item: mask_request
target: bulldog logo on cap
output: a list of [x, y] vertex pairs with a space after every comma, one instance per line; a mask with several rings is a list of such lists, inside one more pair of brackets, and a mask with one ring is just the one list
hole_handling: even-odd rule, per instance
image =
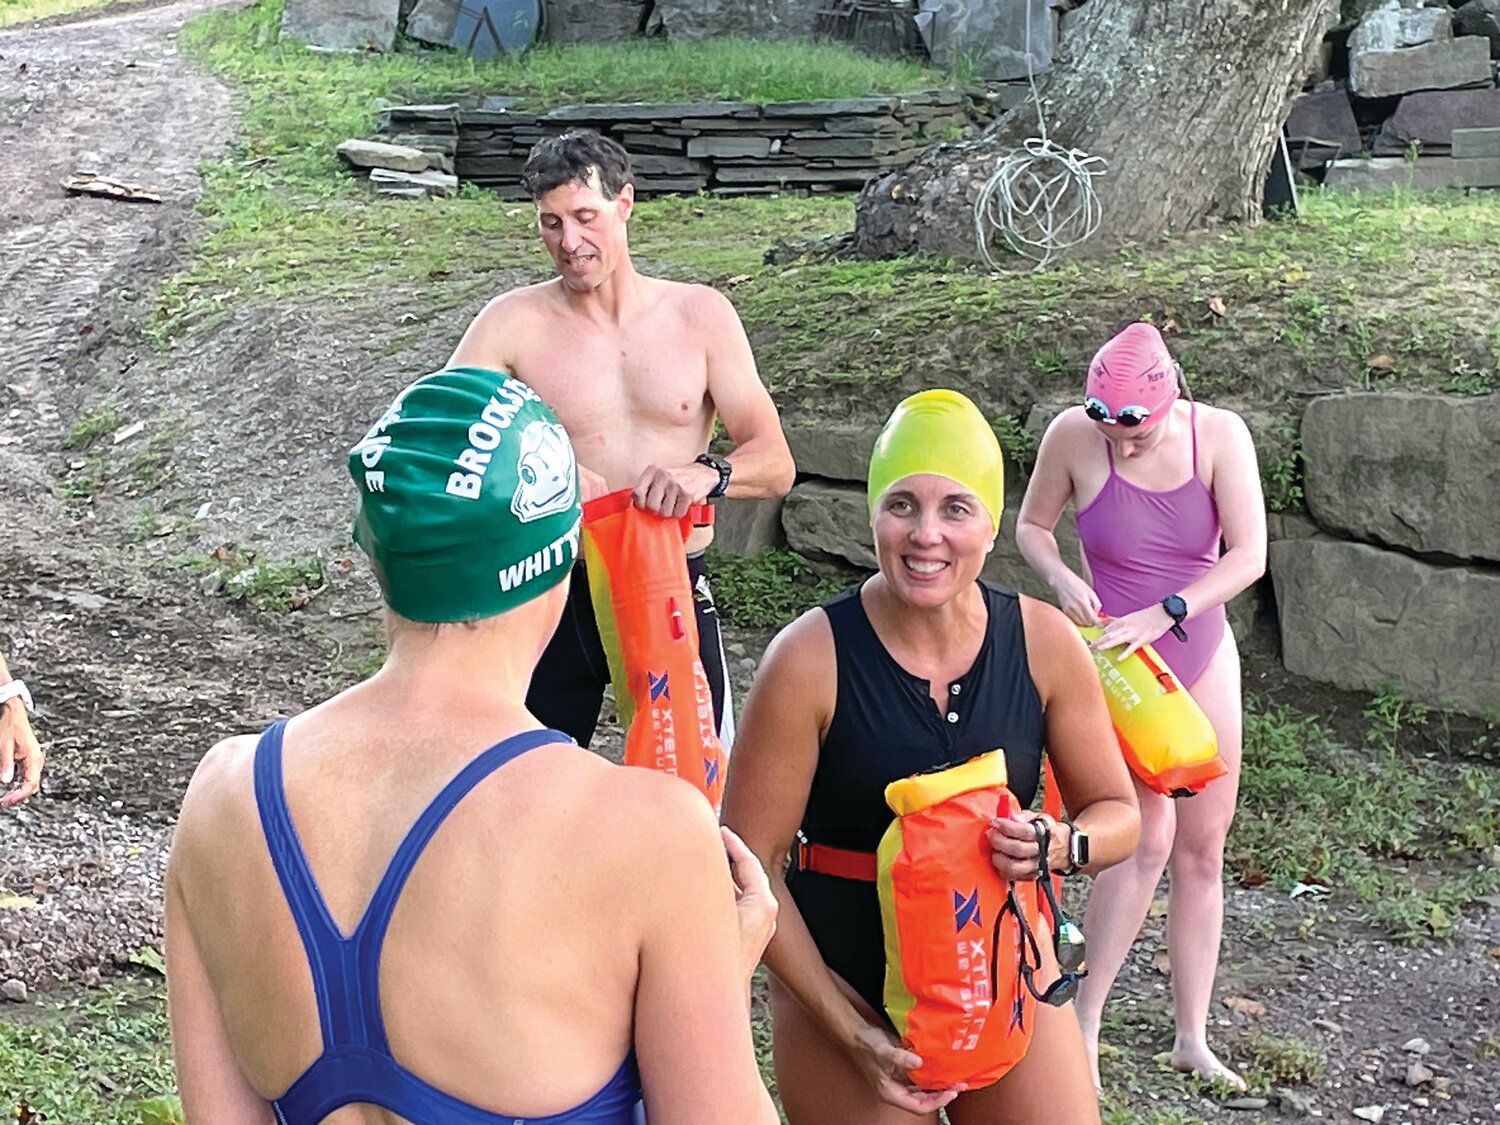
[[511, 511], [524, 523], [565, 511], [576, 502], [577, 476], [574, 453], [562, 425], [534, 420], [522, 431], [521, 450], [517, 463], [517, 486], [511, 502]]

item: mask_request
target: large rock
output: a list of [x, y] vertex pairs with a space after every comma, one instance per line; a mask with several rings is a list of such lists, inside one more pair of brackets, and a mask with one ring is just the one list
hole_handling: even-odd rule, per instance
[[772, 27], [778, 6], [774, 0], [658, 0], [651, 14], [648, 31], [664, 33], [668, 38], [680, 40], [698, 40], [725, 35], [754, 35]]
[[[863, 486], [807, 481], [795, 486], [787, 498], [781, 517], [789, 547], [803, 554], [830, 556], [872, 571], [876, 565], [865, 493]], [[1024, 486], [1013, 473], [1008, 483], [1006, 505], [995, 546], [983, 571], [985, 577], [1033, 596], [1050, 600], [1050, 591], [1025, 562], [1015, 545], [1016, 518]], [[1077, 571], [1079, 567], [1079, 550], [1071, 512], [1066, 512], [1055, 531], [1064, 560]]]
[[1288, 144], [1293, 151], [1297, 151], [1299, 141], [1314, 140], [1338, 145], [1340, 154], [1359, 152], [1363, 146], [1361, 135], [1346, 91], [1340, 87], [1301, 95], [1293, 102], [1286, 125]]
[[647, 0], [544, 0], [546, 38], [552, 43], [581, 42], [618, 42], [638, 34], [646, 17]]
[[1453, 130], [1460, 129], [1500, 127], [1500, 88], [1417, 92], [1404, 96], [1393, 114], [1383, 123], [1371, 146], [1376, 155], [1402, 155], [1415, 142], [1423, 154], [1443, 155], [1450, 153]]
[[1464, 35], [1485, 37], [1488, 41], [1492, 58], [1500, 59], [1500, 0], [1470, 0], [1457, 10], [1454, 21], [1457, 31]]
[[1344, 688], [1374, 692], [1394, 681], [1403, 695], [1432, 705], [1477, 713], [1500, 706], [1500, 575], [1466, 567], [1433, 566], [1397, 552], [1321, 537], [1271, 543], [1270, 559], [1282, 636], [1283, 661], [1289, 671]]
[[1395, 0], [1390, 0], [1385, 4], [1363, 15], [1348, 41], [1351, 58], [1367, 51], [1389, 51], [1428, 44], [1440, 40], [1452, 39], [1453, 33], [1453, 19], [1448, 7], [1429, 7], [1403, 6]]
[[780, 523], [785, 498], [776, 497], [756, 500], [724, 500], [715, 504], [714, 525], [714, 544], [719, 551], [739, 555], [753, 555], [765, 549], [782, 546], [786, 540]]
[[[1003, 4], [990, 0], [921, 0], [915, 21], [934, 65], [950, 66], [962, 57], [977, 77], [989, 80], [1011, 80], [1027, 78], [1028, 64], [1036, 75], [1048, 70], [1052, 63], [1052, 18], [1047, 0], [1009, 0]], [[1027, 4], [1030, 8], [1030, 39], [1027, 35]]]
[[783, 428], [799, 475], [807, 475], [835, 481], [865, 482], [870, 456], [883, 424], [879, 421], [866, 423], [843, 423], [808, 417], [789, 417], [783, 420]]
[[286, 0], [281, 25], [282, 34], [320, 48], [351, 51], [373, 50], [388, 51], [393, 47], [397, 28], [400, 0]]
[[1350, 90], [1360, 98], [1377, 98], [1398, 95], [1421, 90], [1458, 88], [1468, 86], [1488, 86], [1493, 84], [1488, 41], [1475, 37], [1463, 37], [1392, 50], [1368, 50], [1355, 55], [1351, 48], [1350, 71]]
[[1417, 394], [1365, 393], [1313, 399], [1304, 413], [1301, 430], [1307, 506], [1320, 525], [1347, 535], [1417, 552], [1465, 559], [1500, 560], [1500, 395], [1454, 398]]

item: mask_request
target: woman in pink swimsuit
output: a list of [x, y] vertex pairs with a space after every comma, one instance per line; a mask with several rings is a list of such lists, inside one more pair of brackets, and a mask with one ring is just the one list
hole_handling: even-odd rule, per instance
[[[1096, 877], [1085, 920], [1091, 968], [1078, 999], [1078, 1013], [1092, 1057], [1096, 1084], [1099, 1025], [1109, 990], [1146, 915], [1164, 867], [1170, 864], [1168, 928], [1176, 1033], [1171, 1062], [1177, 1068], [1244, 1084], [1208, 1047], [1206, 1026], [1219, 950], [1223, 910], [1222, 863], [1225, 840], [1235, 810], [1242, 742], [1240, 659], [1224, 605], [1264, 574], [1267, 526], [1257, 463], [1249, 432], [1238, 414], [1182, 399], [1181, 372], [1154, 326], [1136, 322], [1103, 345], [1090, 365], [1084, 404], [1065, 410], [1047, 429], [1019, 515], [1017, 545], [1031, 567], [1051, 585], [1064, 612], [1078, 625], [1108, 621], [1095, 647], [1132, 650], [1150, 642], [1212, 720], [1229, 773], [1191, 799], [1174, 801], [1135, 783], [1141, 810], [1141, 838], [1133, 857]], [[1055, 526], [1068, 502], [1074, 503], [1086, 574], [1079, 576], [1063, 563], [1054, 534]]]

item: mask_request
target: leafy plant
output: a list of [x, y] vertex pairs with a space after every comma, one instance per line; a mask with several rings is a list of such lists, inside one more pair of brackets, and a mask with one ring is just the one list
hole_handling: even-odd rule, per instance
[[739, 556], [711, 550], [710, 566], [716, 603], [721, 617], [734, 625], [752, 628], [779, 628], [805, 610], [825, 600], [842, 589], [846, 583], [820, 575], [812, 569], [803, 557], [789, 550], [767, 549], [753, 556]]

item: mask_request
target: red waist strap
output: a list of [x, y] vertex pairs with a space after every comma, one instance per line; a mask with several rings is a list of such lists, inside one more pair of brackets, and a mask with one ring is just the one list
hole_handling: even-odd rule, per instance
[[794, 850], [794, 859], [798, 869], [854, 880], [873, 881], [877, 880], [877, 856], [873, 853], [846, 850], [813, 843], [799, 837]]

